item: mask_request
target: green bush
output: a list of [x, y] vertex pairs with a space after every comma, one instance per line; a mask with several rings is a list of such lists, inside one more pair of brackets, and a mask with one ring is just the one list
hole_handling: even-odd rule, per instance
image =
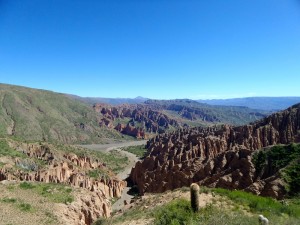
[[283, 171], [285, 180], [288, 184], [287, 189], [290, 195], [298, 195], [299, 197], [300, 189], [300, 160], [297, 160], [297, 161], [289, 166]]
[[195, 214], [191, 208], [190, 203], [190, 202], [184, 199], [179, 199], [171, 202], [164, 207], [160, 210], [159, 210], [155, 216], [155, 219], [154, 224], [159, 225], [172, 225], [191, 224], [194, 219], [196, 221], [197, 214]]

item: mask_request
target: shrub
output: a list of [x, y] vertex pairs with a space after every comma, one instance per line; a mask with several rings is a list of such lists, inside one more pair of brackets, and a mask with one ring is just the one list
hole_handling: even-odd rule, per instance
[[30, 204], [26, 203], [21, 203], [19, 206], [20, 210], [23, 211], [27, 211], [27, 212], [32, 210], [32, 206]]
[[160, 210], [158, 212], [155, 216], [155, 219], [154, 224], [159, 225], [171, 225], [188, 224], [188, 220], [190, 222], [195, 219], [196, 215], [191, 208], [190, 203], [189, 201], [183, 199], [179, 199], [171, 202], [164, 207]]

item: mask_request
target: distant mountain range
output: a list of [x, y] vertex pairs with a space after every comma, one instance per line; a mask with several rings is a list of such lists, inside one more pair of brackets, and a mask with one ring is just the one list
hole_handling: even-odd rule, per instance
[[[272, 112], [264, 108], [275, 110], [292, 105], [295, 102], [300, 102], [300, 98], [293, 97], [271, 98], [248, 98], [240, 100], [241, 103], [237, 103], [237, 100], [228, 100], [224, 103], [211, 100], [208, 104], [187, 99], [169, 100], [152, 100], [142, 97], [138, 97], [133, 99], [127, 98], [85, 98], [73, 95], [18, 86], [4, 84], [0, 84], [0, 136], [11, 136], [27, 140], [39, 140], [52, 141], [64, 143], [99, 143], [109, 139], [122, 139], [128, 137], [120, 133], [136, 136], [146, 137], [143, 133], [147, 132], [153, 135], [167, 131], [171, 131], [183, 127], [208, 126], [215, 124], [225, 124], [240, 125], [255, 121], [263, 118]], [[213, 103], [218, 106], [209, 105]], [[251, 108], [246, 107], [245, 105], [251, 106]], [[245, 106], [235, 106], [240, 104]]]
[[[210, 105], [227, 106], [241, 106], [260, 110], [271, 111], [273, 112], [285, 109], [291, 106], [300, 102], [300, 97], [248, 97], [244, 98], [221, 99], [201, 100], [190, 100], [192, 101], [196, 101], [200, 103], [205, 103]], [[71, 97], [92, 105], [96, 103], [103, 103], [112, 105], [129, 104], [140, 104], [146, 101], [151, 99], [138, 96], [139, 97], [133, 98], [113, 98], [91, 97], [81, 97], [74, 95], [67, 95]]]
[[212, 105], [234, 106], [243, 106], [255, 109], [274, 111], [282, 110], [300, 102], [300, 97], [249, 97], [245, 98], [241, 98], [223, 99], [201, 100], [196, 100], [201, 103], [206, 103]]
[[67, 94], [67, 96], [81, 101], [87, 103], [91, 105], [98, 103], [103, 103], [111, 105], [131, 104], [139, 104], [144, 102], [149, 99], [139, 96], [135, 98], [111, 98], [93, 97], [82, 97], [74, 95], [71, 95]]

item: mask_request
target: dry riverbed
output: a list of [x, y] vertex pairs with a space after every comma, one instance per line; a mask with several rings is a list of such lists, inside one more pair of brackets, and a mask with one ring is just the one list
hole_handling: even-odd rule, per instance
[[[124, 169], [124, 170], [118, 173], [117, 176], [118, 178], [123, 180], [127, 179], [131, 171], [131, 170], [139, 159], [137, 156], [129, 152], [122, 150], [122, 148], [132, 146], [145, 145], [147, 141], [145, 140], [141, 140], [143, 141], [133, 141], [120, 143], [102, 144], [84, 145], [80, 146], [91, 150], [104, 152], [108, 153], [113, 150], [117, 151], [122, 155], [126, 156], [128, 159], [128, 164]], [[118, 211], [123, 209], [125, 205], [124, 203], [125, 201], [129, 203], [134, 196], [128, 194], [130, 187], [126, 187], [123, 191], [121, 198], [116, 201], [113, 205], [112, 207], [113, 211]]]

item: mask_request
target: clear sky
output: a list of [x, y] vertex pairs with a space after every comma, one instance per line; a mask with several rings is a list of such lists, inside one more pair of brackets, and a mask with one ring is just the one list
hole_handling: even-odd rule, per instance
[[141, 96], [159, 99], [189, 98], [194, 99], [223, 98], [255, 96], [300, 96], [300, 0], [218, 0], [196, 1], [186, 0], [0, 0], [0, 82], [75, 94], [82, 96], [107, 97], [132, 97]]

